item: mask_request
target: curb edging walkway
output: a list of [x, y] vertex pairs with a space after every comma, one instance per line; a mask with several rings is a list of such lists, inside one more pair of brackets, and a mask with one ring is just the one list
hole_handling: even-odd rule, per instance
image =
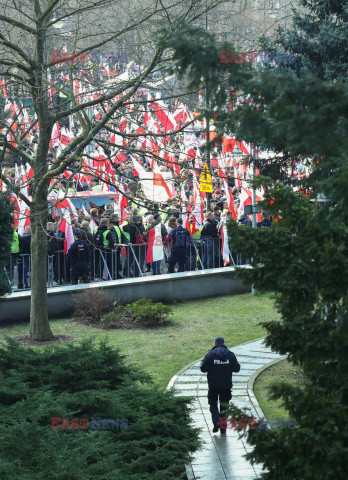
[[[199, 371], [200, 360], [189, 363], [173, 376], [168, 385], [167, 390], [173, 388], [176, 396], [189, 396], [194, 397], [192, 404], [193, 409], [191, 413], [192, 423], [201, 429], [200, 437], [203, 442], [203, 447], [194, 454], [192, 462], [186, 466], [187, 480], [252, 480], [258, 477], [262, 466], [258, 465], [251, 465], [243, 456], [252, 449], [243, 438], [239, 438], [238, 430], [227, 430], [227, 434], [223, 436], [219, 433], [213, 435], [211, 417], [207, 400], [207, 385], [206, 374]], [[258, 375], [267, 368], [285, 358], [264, 345], [264, 337], [231, 348], [241, 365], [241, 371], [233, 376], [232, 402], [239, 408], [248, 408], [256, 419], [264, 416], [253, 391], [253, 385]]]

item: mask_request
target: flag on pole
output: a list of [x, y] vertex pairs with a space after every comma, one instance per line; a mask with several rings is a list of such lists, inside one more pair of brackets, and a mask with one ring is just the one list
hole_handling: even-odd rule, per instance
[[30, 210], [26, 204], [22, 201], [21, 202], [19, 214], [18, 233], [21, 237], [25, 232], [25, 228], [30, 225]]
[[164, 259], [163, 244], [161, 232], [161, 224], [159, 223], [154, 227], [149, 230], [148, 235], [149, 235], [148, 240], [148, 244], [146, 256], [146, 264], [147, 264]]
[[237, 213], [234, 207], [234, 199], [231, 193], [228, 185], [228, 181], [225, 173], [223, 169], [219, 167], [219, 176], [223, 182], [225, 193], [226, 191], [226, 202], [228, 206], [229, 211], [233, 212], [232, 213], [233, 219], [237, 219]]
[[221, 254], [223, 259], [224, 265], [225, 266], [230, 263], [229, 248], [228, 241], [228, 237], [226, 223], [223, 223], [220, 230], [221, 238]]
[[59, 230], [64, 233], [65, 237], [64, 240], [64, 255], [66, 255], [70, 247], [74, 241], [74, 238], [71, 223], [70, 213], [67, 209], [64, 213], [63, 219], [59, 227]]

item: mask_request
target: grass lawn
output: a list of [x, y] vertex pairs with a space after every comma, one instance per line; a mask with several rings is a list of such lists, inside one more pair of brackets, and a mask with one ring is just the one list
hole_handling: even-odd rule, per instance
[[293, 365], [285, 359], [264, 370], [257, 378], [254, 385], [254, 392], [261, 407], [265, 415], [265, 417], [275, 419], [289, 419], [289, 413], [284, 407], [281, 400], [269, 400], [269, 388], [272, 384], [280, 382], [286, 382], [296, 386], [300, 386], [304, 385], [305, 380], [302, 372], [300, 368]]
[[[260, 322], [280, 318], [273, 305], [273, 299], [268, 295], [253, 296], [249, 294], [218, 297], [192, 301], [175, 303], [171, 305], [174, 312], [173, 325], [156, 330], [102, 330], [82, 325], [70, 319], [61, 319], [51, 320], [51, 327], [54, 335], [73, 335], [74, 341], [93, 336], [96, 340], [106, 338], [111, 344], [119, 348], [122, 354], [126, 355], [130, 361], [151, 374], [160, 387], [165, 388], [171, 377], [179, 370], [187, 364], [202, 358], [209, 349], [213, 347], [215, 337], [224, 336], [228, 348], [236, 345], [259, 338], [265, 335], [264, 329], [260, 326]], [[0, 328], [0, 341], [5, 336], [11, 336], [24, 335], [28, 333], [28, 323], [13, 326]]]

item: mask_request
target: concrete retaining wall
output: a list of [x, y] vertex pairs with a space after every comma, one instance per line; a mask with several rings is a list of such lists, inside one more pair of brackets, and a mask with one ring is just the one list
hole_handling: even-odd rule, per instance
[[[250, 287], [242, 285], [240, 280], [236, 279], [234, 267], [170, 274], [140, 278], [111, 281], [98, 283], [50, 288], [48, 290], [48, 309], [49, 317], [61, 317], [72, 312], [74, 294], [90, 288], [103, 288], [114, 297], [130, 302], [143, 298], [148, 298], [158, 301], [186, 300], [223, 295], [230, 295], [251, 292]], [[0, 303], [0, 323], [29, 321], [30, 307], [30, 292], [26, 291], [12, 294], [6, 297], [4, 301]]]

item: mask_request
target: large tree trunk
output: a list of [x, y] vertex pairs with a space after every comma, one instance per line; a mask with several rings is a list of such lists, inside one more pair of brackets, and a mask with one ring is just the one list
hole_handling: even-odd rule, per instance
[[33, 196], [33, 202], [31, 208], [31, 224], [32, 230], [31, 253], [32, 270], [31, 289], [30, 333], [30, 340], [46, 341], [51, 339], [53, 335], [50, 328], [48, 320], [47, 303], [47, 236], [46, 232], [47, 214], [47, 188], [36, 189], [36, 191]]

